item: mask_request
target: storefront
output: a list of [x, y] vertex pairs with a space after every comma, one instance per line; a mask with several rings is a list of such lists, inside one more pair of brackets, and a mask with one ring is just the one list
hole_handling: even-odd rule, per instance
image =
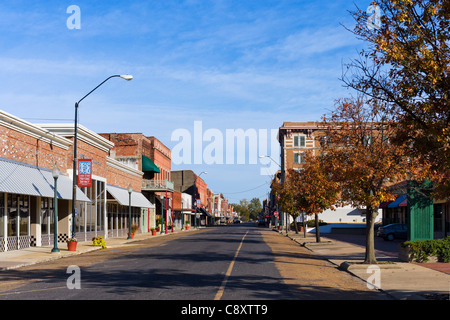
[[89, 241], [96, 236], [101, 236], [105, 237], [105, 233], [106, 225], [105, 227], [106, 207], [106, 194], [105, 190], [106, 180], [99, 177], [97, 177], [92, 179], [91, 187], [87, 187], [81, 188], [86, 195], [91, 201], [88, 203], [78, 203], [75, 221], [75, 227], [76, 237], [78, 241]]
[[[126, 236], [128, 232], [130, 215], [130, 208], [131, 210], [131, 225], [135, 225], [139, 227], [139, 232], [148, 232], [148, 222], [145, 221], [145, 212], [154, 211], [155, 207], [141, 192], [133, 191], [130, 192], [126, 189], [111, 185], [106, 185], [107, 197], [106, 195], [107, 203], [107, 223], [108, 237], [117, 237]], [[130, 196], [131, 198], [131, 208], [130, 205]]]
[[[44, 246], [53, 244], [54, 220], [54, 180], [51, 170], [7, 159], [0, 158], [0, 252], [22, 249], [32, 246]], [[72, 195], [72, 181], [66, 174], [60, 174], [57, 181], [58, 213], [58, 242], [63, 242], [69, 237], [70, 219], [70, 206]], [[88, 203], [91, 201], [77, 188], [77, 197], [80, 203]]]

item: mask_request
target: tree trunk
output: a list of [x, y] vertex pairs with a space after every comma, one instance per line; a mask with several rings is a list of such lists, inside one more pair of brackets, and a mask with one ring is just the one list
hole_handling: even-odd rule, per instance
[[378, 208], [367, 207], [366, 220], [366, 246], [365, 259], [364, 263], [367, 264], [377, 264], [377, 261], [375, 256], [374, 241], [374, 228], [375, 216], [376, 218], [378, 212]]
[[298, 227], [296, 219], [296, 216], [293, 216], [293, 221], [296, 235], [297, 233], [298, 235]]
[[318, 214], [315, 214], [315, 221], [316, 237], [316, 241], [317, 243], [320, 242], [320, 238], [319, 225], [319, 219]]
[[302, 222], [303, 226], [304, 238], [306, 238], [306, 226], [305, 215], [303, 211], [302, 213]]

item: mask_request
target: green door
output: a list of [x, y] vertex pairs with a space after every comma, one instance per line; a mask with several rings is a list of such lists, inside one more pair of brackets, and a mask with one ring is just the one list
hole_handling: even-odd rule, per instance
[[433, 215], [433, 200], [429, 195], [431, 191], [432, 184], [430, 182], [418, 183], [411, 180], [408, 197], [408, 205], [409, 217], [408, 230], [409, 240], [413, 241], [418, 240], [429, 240], [434, 238], [434, 230], [433, 226], [434, 222]]

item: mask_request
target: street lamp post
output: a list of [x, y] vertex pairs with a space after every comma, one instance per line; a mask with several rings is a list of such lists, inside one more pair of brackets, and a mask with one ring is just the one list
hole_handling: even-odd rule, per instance
[[74, 133], [74, 146], [73, 169], [73, 181], [72, 204], [72, 238], [75, 238], [75, 220], [76, 216], [75, 211], [76, 194], [77, 184], [77, 138], [78, 116], [78, 108], [80, 103], [88, 96], [107, 81], [114, 77], [119, 77], [127, 81], [133, 80], [133, 76], [129, 75], [114, 75], [109, 77], [102, 82], [77, 102], [75, 104], [75, 110]]
[[[259, 158], [268, 158], [280, 167], [280, 170], [282, 170], [282, 169], [281, 165], [277, 162], [271, 157], [267, 155], [260, 155]], [[286, 233], [288, 233], [288, 220], [287, 213], [286, 215], [283, 211], [283, 214], [286, 218]], [[277, 198], [276, 202], [277, 204], [277, 210], [279, 216], [280, 214], [280, 211], [278, 209], [278, 197], [276, 194]], [[282, 225], [283, 221], [280, 215], [280, 218], [279, 220], [277, 216], [276, 219], [276, 220], [281, 222]]]
[[166, 211], [165, 224], [165, 234], [168, 234], [168, 230], [167, 226], [168, 220], [168, 200], [167, 191], [166, 189], [165, 196], [165, 207]]
[[131, 234], [131, 195], [133, 190], [131, 184], [128, 186], [129, 200], [129, 210], [128, 225], [129, 232], [128, 234], [128, 238], [126, 239], [132, 239]]
[[52, 171], [52, 175], [54, 179], [54, 246], [51, 252], [54, 253], [58, 253], [61, 251], [58, 249], [57, 240], [58, 237], [57, 232], [58, 219], [57, 206], [57, 180], [59, 176], [59, 169], [56, 162]]
[[160, 234], [163, 234], [164, 222], [164, 215], [163, 210], [164, 212], [163, 203], [164, 196], [161, 193], [160, 197], [161, 201], [161, 227]]

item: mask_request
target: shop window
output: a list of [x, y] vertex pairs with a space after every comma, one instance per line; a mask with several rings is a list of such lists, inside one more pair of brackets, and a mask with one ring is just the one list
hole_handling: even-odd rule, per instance
[[30, 220], [29, 213], [29, 206], [30, 202], [29, 200], [29, 196], [20, 196], [19, 199], [19, 213], [20, 225], [19, 230], [20, 236], [27, 235], [29, 235], [29, 230], [28, 228]]
[[18, 196], [14, 194], [8, 194], [7, 205], [7, 213], [8, 217], [7, 228], [7, 235], [10, 236], [17, 236], [17, 225], [18, 221], [17, 212], [18, 200]]
[[54, 225], [53, 227], [54, 221], [54, 199], [48, 198], [42, 198], [41, 201], [41, 232], [43, 235], [52, 233], [53, 229], [54, 231]]

